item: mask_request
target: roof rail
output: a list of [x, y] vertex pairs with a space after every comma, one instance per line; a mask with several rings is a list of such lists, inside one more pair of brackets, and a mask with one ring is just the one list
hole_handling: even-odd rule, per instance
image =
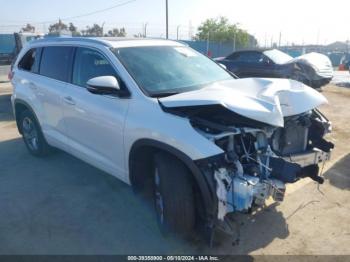
[[77, 42], [81, 41], [86, 42], [98, 44], [101, 44], [108, 47], [112, 47], [111, 46], [105, 39], [92, 38], [86, 37], [46, 37], [44, 38], [43, 38], [32, 41], [32, 43], [41, 43], [60, 42]]

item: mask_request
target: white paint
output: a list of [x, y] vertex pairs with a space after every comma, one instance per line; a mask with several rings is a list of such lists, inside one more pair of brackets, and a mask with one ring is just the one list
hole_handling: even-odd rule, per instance
[[247, 78], [216, 83], [199, 90], [187, 92], [172, 96], [159, 99], [162, 104], [167, 107], [195, 106], [198, 105], [212, 105], [219, 104], [236, 113], [249, 118], [275, 126], [284, 127], [284, 117], [300, 114], [306, 112], [327, 102], [326, 98], [321, 94], [313, 89], [299, 82], [293, 80], [281, 79]]

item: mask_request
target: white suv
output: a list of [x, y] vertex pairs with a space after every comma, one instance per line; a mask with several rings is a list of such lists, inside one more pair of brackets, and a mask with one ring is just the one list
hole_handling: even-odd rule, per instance
[[132, 186], [136, 191], [153, 198], [158, 221], [162, 230], [188, 235], [200, 224], [211, 236], [215, 228], [226, 229], [230, 212], [250, 212], [254, 207], [263, 205], [265, 200], [271, 196], [277, 201], [283, 200], [286, 183], [292, 183], [307, 175], [322, 184], [323, 180], [318, 174], [318, 164], [329, 159], [333, 145], [322, 137], [331, 130], [329, 121], [315, 108], [326, 101], [323, 95], [299, 82], [285, 79], [237, 79], [218, 64], [181, 43], [163, 40], [144, 40], [75, 38], [53, 38], [33, 41], [22, 50], [12, 69], [12, 83], [14, 87], [12, 102], [18, 128], [30, 153], [37, 156], [45, 156], [51, 147], [59, 148], [111, 174]]

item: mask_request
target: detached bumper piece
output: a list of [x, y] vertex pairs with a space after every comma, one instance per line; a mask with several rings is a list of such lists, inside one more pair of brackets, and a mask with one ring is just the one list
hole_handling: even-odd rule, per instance
[[321, 184], [325, 181], [318, 175], [318, 165], [327, 161], [331, 159], [331, 150], [334, 146], [332, 143], [328, 142], [328, 152], [326, 152], [316, 148], [311, 151], [292, 155], [279, 158], [270, 158], [270, 166], [272, 170], [271, 176], [282, 181], [285, 183], [295, 183], [298, 179], [308, 177]]

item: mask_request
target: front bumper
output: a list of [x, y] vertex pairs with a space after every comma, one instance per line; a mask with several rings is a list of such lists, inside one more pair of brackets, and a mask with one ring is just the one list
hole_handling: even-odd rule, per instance
[[328, 77], [326, 78], [320, 77], [320, 79], [315, 79], [311, 80], [311, 86], [315, 88], [319, 88], [326, 85], [330, 83], [333, 78], [334, 77]]
[[316, 148], [312, 150], [312, 151], [295, 154], [285, 157], [283, 157], [284, 160], [288, 162], [297, 164], [301, 166], [302, 167], [304, 167], [312, 165], [316, 165], [324, 162], [330, 160], [331, 156], [331, 152], [325, 152]]

